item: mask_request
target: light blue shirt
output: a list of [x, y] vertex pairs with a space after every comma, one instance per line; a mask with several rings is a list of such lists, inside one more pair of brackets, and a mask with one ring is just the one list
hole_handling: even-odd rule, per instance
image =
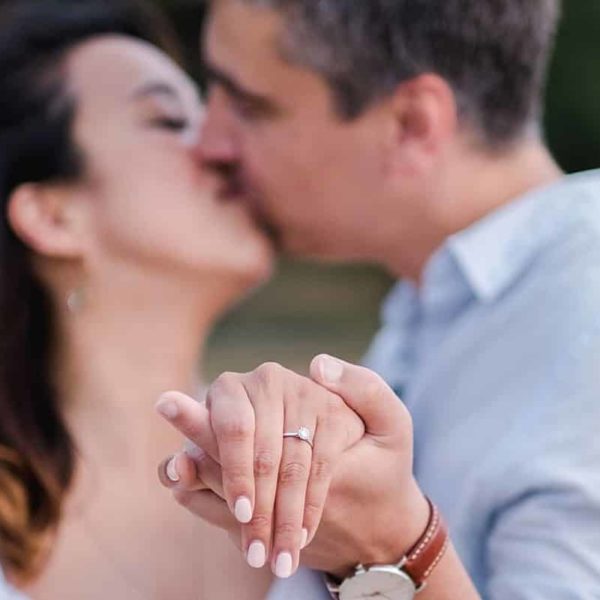
[[21, 594], [12, 588], [6, 581], [1, 568], [0, 569], [0, 600], [27, 600], [26, 597]]
[[[382, 374], [399, 393], [413, 415], [415, 439], [415, 472], [422, 489], [438, 504], [449, 523], [452, 539], [481, 596], [487, 600], [600, 600], [600, 171], [568, 176], [556, 185], [528, 194], [447, 240], [427, 265], [421, 288], [402, 282], [392, 291], [383, 308], [384, 324], [365, 361]], [[305, 586], [306, 598], [321, 597], [317, 583], [310, 592]]]

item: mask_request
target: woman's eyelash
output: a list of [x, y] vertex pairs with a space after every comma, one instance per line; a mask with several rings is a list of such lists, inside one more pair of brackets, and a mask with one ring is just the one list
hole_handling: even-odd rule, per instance
[[175, 131], [179, 131], [185, 129], [189, 124], [188, 120], [184, 118], [170, 117], [159, 117], [152, 120], [152, 124], [161, 127]]

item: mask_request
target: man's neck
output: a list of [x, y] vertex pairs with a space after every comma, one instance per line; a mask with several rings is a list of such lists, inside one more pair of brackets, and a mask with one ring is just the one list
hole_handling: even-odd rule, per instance
[[456, 153], [457, 159], [446, 163], [440, 181], [442, 182], [429, 202], [429, 213], [425, 219], [424, 227], [415, 237], [410, 247], [397, 248], [388, 265], [394, 275], [419, 283], [430, 258], [448, 237], [467, 228], [495, 211], [534, 190], [554, 183], [564, 175], [546, 148], [538, 141], [528, 141], [503, 154], [495, 154], [462, 150]]

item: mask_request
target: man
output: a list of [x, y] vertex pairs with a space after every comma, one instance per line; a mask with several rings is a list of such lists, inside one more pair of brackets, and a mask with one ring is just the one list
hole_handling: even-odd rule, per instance
[[[452, 550], [430, 562], [422, 599], [558, 600], [600, 597], [600, 447], [595, 431], [600, 418], [600, 311], [600, 173], [564, 177], [544, 146], [539, 127], [543, 83], [559, 11], [555, 0], [212, 0], [205, 37], [205, 59], [212, 80], [200, 158], [229, 175], [232, 193], [240, 193], [287, 253], [328, 259], [376, 261], [403, 281], [392, 293], [384, 308], [384, 325], [366, 360], [402, 398], [414, 421], [414, 470], [420, 494], [411, 495], [395, 475], [412, 467], [410, 427], [393, 403], [392, 392], [369, 371], [324, 356], [310, 369], [313, 380], [342, 397], [364, 419], [368, 437], [384, 431], [369, 459], [360, 462], [355, 447], [344, 454], [332, 481], [319, 533], [301, 553], [302, 562], [342, 578], [341, 597], [386, 597], [382, 572], [390, 575], [395, 598], [411, 598], [420, 583], [398, 562], [417, 539], [414, 521], [423, 532], [423, 492], [437, 504], [450, 526], [451, 537], [469, 578]], [[172, 422], [201, 445], [207, 440], [198, 417], [183, 401], [169, 413]], [[233, 531], [237, 527], [204, 503], [206, 491], [178, 497], [194, 512]], [[279, 584], [280, 598], [318, 598], [320, 582], [291, 579]], [[295, 381], [293, 376], [272, 365], [257, 375], [227, 377], [227, 383]], [[244, 535], [244, 552], [269, 518], [251, 508], [240, 520], [254, 533]], [[231, 467], [242, 451], [224, 443], [223, 476], [233, 488]], [[235, 493], [221, 490], [233, 513], [245, 483]], [[377, 563], [371, 577], [350, 568], [360, 562]], [[212, 392], [211, 405], [223, 407], [223, 385]], [[269, 395], [259, 391], [248, 398], [255, 408]], [[274, 550], [286, 528], [275, 523]], [[400, 591], [404, 575], [415, 584], [409, 591]], [[280, 570], [289, 576], [296, 558]], [[362, 590], [350, 596], [355, 581]]]

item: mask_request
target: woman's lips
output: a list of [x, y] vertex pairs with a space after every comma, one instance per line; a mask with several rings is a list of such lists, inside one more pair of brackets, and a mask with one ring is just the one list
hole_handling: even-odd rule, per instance
[[238, 203], [242, 205], [247, 209], [256, 225], [262, 231], [276, 244], [279, 239], [279, 233], [277, 228], [269, 218], [263, 207], [260, 197], [246, 181], [237, 174], [228, 173], [224, 178], [222, 187], [218, 195], [219, 200], [223, 202], [234, 203]]

